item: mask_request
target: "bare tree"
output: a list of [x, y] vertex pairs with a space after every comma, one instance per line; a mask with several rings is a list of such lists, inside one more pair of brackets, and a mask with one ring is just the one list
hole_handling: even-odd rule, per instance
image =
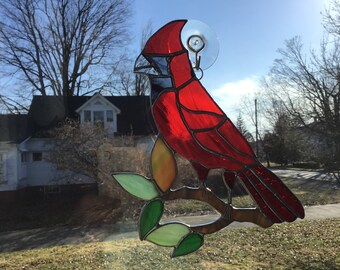
[[134, 146], [134, 141], [132, 136], [110, 136], [107, 130], [105, 129], [99, 124], [92, 125], [88, 123], [79, 123], [79, 121], [70, 119], [67, 119], [59, 125], [59, 126], [48, 131], [46, 135], [49, 137], [53, 138], [54, 146], [52, 153], [50, 157], [50, 161], [56, 164], [59, 169], [71, 171], [76, 174], [82, 174], [97, 180], [98, 172], [98, 165], [97, 150], [104, 144], [108, 144], [114, 147], [130, 147]]
[[340, 1], [338, 0], [332, 0], [329, 8], [324, 11], [323, 16], [323, 25], [326, 31], [331, 34], [335, 36], [340, 37], [340, 17], [339, 19], [340, 11]]
[[272, 98], [283, 105], [285, 111], [289, 116], [291, 121], [297, 126], [303, 127], [326, 141], [325, 147], [328, 151], [328, 159], [324, 159], [324, 163], [331, 163], [340, 169], [340, 38], [340, 1], [333, 1], [333, 7], [326, 14], [324, 18], [324, 25], [328, 32], [321, 42], [319, 51], [313, 50], [308, 52], [304, 52], [301, 38], [295, 37], [285, 42], [285, 48], [277, 50], [281, 57], [276, 59], [267, 79], [263, 81], [263, 86]]
[[[314, 131], [324, 135], [333, 141], [336, 150], [340, 150], [338, 142], [340, 141], [340, 87], [340, 79], [339, 44], [333, 41], [331, 49], [326, 42], [322, 42], [320, 54], [318, 54], [314, 51], [311, 52], [311, 57], [307, 60], [303, 54], [301, 40], [296, 37], [286, 42], [286, 48], [279, 50], [282, 58], [275, 60], [274, 65], [270, 73], [270, 77], [265, 81], [265, 88], [284, 106], [286, 110], [298, 125], [310, 128]], [[310, 125], [317, 122], [319, 125]]]
[[[131, 96], [143, 96], [149, 94], [150, 90], [149, 82], [147, 76], [140, 74], [133, 74], [133, 68], [137, 55], [133, 58], [126, 56], [120, 64], [117, 69], [116, 75], [113, 77], [113, 81], [112, 85], [113, 87], [113, 91], [111, 91], [111, 94], [116, 95], [116, 94], [120, 95]], [[140, 43], [140, 50], [142, 50], [145, 44], [152, 33], [152, 24], [150, 20], [141, 32]]]
[[14, 77], [16, 81], [20, 80], [28, 83], [29, 87], [20, 91], [28, 91], [32, 94], [68, 96], [86, 94], [105, 87], [108, 78], [112, 73], [120, 55], [120, 50], [127, 40], [127, 23], [130, 12], [130, 4], [128, 0], [47, 0], [2, 0], [0, 4], [0, 62], [4, 65], [7, 75]]

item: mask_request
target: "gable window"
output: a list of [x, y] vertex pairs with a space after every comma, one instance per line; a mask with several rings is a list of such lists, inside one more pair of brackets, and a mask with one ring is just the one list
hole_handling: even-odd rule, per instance
[[117, 116], [120, 112], [120, 109], [115, 106], [110, 99], [104, 97], [99, 93], [98, 93], [88, 100], [75, 111], [79, 114], [81, 123], [85, 123], [98, 126], [104, 128], [108, 133], [113, 135], [117, 130]]
[[33, 162], [42, 161], [42, 153], [40, 152], [33, 152], [32, 154], [32, 158]]
[[91, 111], [89, 110], [85, 110], [84, 113], [84, 122], [91, 122], [92, 118], [91, 120]]
[[5, 177], [5, 155], [2, 153], [0, 153], [0, 183], [2, 183], [6, 182]]
[[113, 111], [111, 110], [107, 110], [106, 113], [107, 122], [113, 122]]

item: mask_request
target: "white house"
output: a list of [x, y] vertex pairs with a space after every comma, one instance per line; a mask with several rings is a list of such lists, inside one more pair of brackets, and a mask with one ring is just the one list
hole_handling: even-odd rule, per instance
[[81, 122], [101, 124], [107, 129], [109, 133], [116, 136], [130, 134], [138, 136], [141, 143], [148, 144], [150, 135], [156, 132], [155, 126], [151, 114], [149, 97], [141, 96], [102, 96], [99, 92], [92, 96], [67, 97], [47, 96], [34, 96], [32, 102], [29, 113], [25, 115], [0, 115], [0, 194], [5, 191], [15, 191], [29, 187], [35, 187], [45, 191], [52, 192], [61, 186], [94, 183], [94, 181], [85, 176], [72, 174], [71, 172], [59, 171], [54, 164], [48, 161], [48, 157], [53, 146], [53, 140], [44, 136], [44, 131], [54, 127], [67, 118], [77, 119]]

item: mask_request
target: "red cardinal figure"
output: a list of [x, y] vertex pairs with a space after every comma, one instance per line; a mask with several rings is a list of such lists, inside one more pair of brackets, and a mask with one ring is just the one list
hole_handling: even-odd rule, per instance
[[227, 185], [231, 188], [237, 176], [240, 179], [247, 191], [257, 204], [262, 213], [274, 222], [279, 223], [286, 221], [291, 222], [298, 218], [304, 218], [304, 208], [296, 197], [283, 183], [277, 176], [263, 166], [257, 159], [252, 149], [248, 143], [226, 115], [214, 101], [197, 78], [189, 58], [189, 52], [183, 45], [181, 41], [181, 32], [188, 20], [178, 20], [169, 23], [156, 32], [147, 42], [141, 54], [136, 61], [135, 72], [148, 74], [151, 85], [151, 96], [153, 115], [161, 137], [171, 149], [190, 161], [198, 174], [200, 181], [204, 182], [210, 169], [225, 169], [224, 178]]

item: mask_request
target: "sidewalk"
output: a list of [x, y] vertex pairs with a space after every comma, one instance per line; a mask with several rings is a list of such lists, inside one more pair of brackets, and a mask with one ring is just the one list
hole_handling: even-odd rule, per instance
[[[0, 233], [0, 252], [8, 252], [35, 248], [39, 248], [71, 244], [89, 243], [92, 242], [117, 240], [127, 238], [138, 237], [137, 228], [136, 224], [116, 224], [112, 225], [104, 224], [105, 225], [91, 226], [67, 227], [49, 228], [45, 228], [21, 231], [13, 231]], [[338, 204], [333, 204], [313, 206], [306, 206], [305, 211], [306, 215], [305, 219], [308, 220], [332, 218], [340, 218], [340, 203]], [[210, 222], [215, 220], [220, 216], [216, 215], [205, 215], [203, 216], [190, 216], [174, 218], [170, 219], [173, 221], [176, 220], [192, 225]], [[244, 223], [234, 222], [225, 228], [239, 228], [253, 226], [257, 226], [251, 223]]]

